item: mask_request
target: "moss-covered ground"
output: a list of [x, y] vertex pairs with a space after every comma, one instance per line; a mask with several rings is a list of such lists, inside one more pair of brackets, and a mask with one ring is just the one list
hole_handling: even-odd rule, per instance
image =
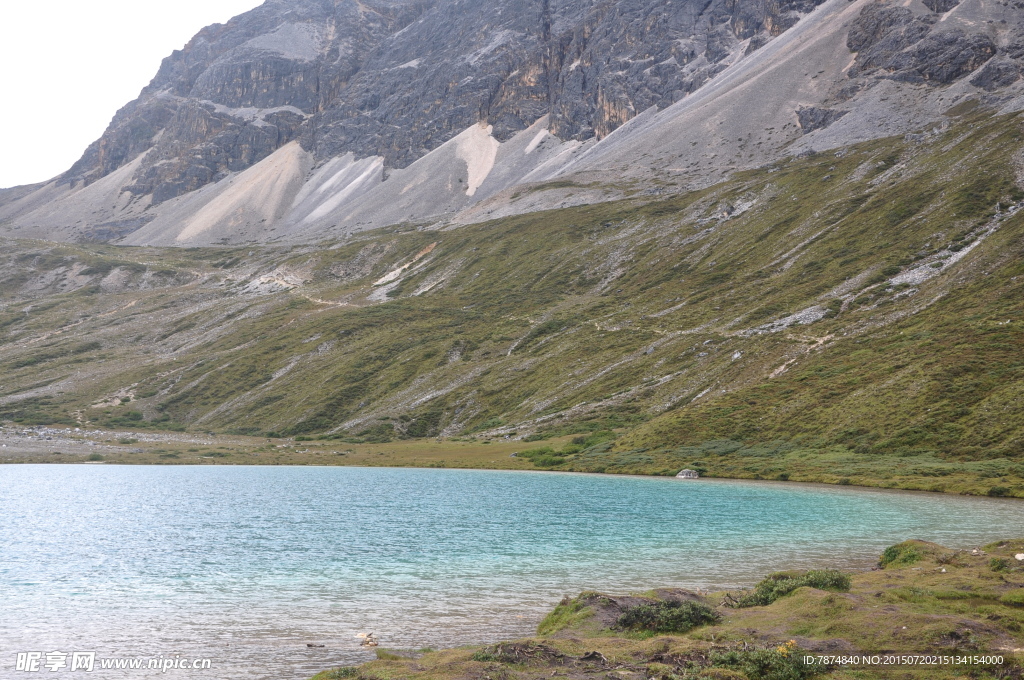
[[[822, 588], [799, 586], [764, 606], [744, 606], [744, 592], [691, 593], [665, 589], [627, 597], [589, 592], [563, 600], [541, 624], [537, 637], [482, 647], [419, 653], [384, 651], [377, 660], [361, 666], [327, 670], [313, 679], [407, 680], [527, 680], [553, 678], [637, 680], [691, 678], [750, 680], [790, 680], [814, 677], [845, 679], [885, 679], [1022, 678], [1024, 669], [1018, 654], [1024, 650], [1024, 565], [1015, 555], [1024, 552], [1024, 539], [997, 542], [975, 551], [958, 551], [914, 540], [887, 549], [876, 570], [850, 575], [850, 579], [819, 579]], [[651, 632], [628, 624], [637, 617], [623, 617], [640, 606], [655, 610], [673, 601], [683, 601], [692, 610], [713, 611], [712, 621], [678, 633]], [[803, 663], [806, 658], [878, 656], [877, 664]], [[939, 657], [911, 663], [893, 659], [907, 657]], [[777, 574], [769, 582], [777, 584], [786, 580]]]

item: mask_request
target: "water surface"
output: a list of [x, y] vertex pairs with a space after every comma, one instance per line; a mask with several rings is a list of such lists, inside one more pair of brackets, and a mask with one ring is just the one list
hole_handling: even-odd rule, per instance
[[[13, 677], [16, 651], [97, 651], [100, 657], [210, 657], [215, 667], [207, 672], [170, 672], [161, 676], [301, 680], [326, 667], [365, 660], [354, 634], [374, 630], [387, 648], [441, 647], [527, 635], [562, 596], [590, 588], [621, 593], [661, 586], [712, 588], [749, 585], [773, 569], [820, 566], [867, 567], [885, 546], [912, 536], [962, 548], [1024, 533], [1024, 504], [1015, 501], [792, 484], [495, 471], [365, 468], [269, 467], [0, 466], [0, 677]], [[136, 671], [93, 673], [92, 677], [160, 677]]]

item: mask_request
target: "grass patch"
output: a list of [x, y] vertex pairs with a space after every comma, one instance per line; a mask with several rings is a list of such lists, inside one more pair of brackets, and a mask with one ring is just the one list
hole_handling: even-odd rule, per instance
[[913, 564], [921, 560], [924, 555], [918, 546], [912, 543], [907, 542], [888, 547], [883, 552], [879, 561], [880, 568], [903, 566]]
[[549, 635], [569, 627], [576, 626], [584, 619], [592, 615], [592, 611], [585, 604], [582, 596], [577, 598], [566, 598], [538, 624], [538, 635]]

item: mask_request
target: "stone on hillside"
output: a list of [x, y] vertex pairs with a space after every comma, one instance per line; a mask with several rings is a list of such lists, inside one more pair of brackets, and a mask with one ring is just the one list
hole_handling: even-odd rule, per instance
[[919, 17], [907, 8], [873, 4], [864, 9], [852, 25], [848, 35], [847, 46], [856, 53], [855, 66], [848, 71], [851, 78], [879, 71], [881, 76], [904, 82], [944, 85], [963, 77], [985, 64], [997, 53], [996, 45], [986, 34], [967, 34], [959, 29], [933, 32], [934, 17]]
[[996, 46], [988, 36], [981, 34], [968, 35], [958, 29], [945, 32], [929, 35], [910, 51], [908, 66], [922, 76], [925, 81], [931, 84], [948, 84], [970, 73], [983, 65], [993, 57], [997, 50]]
[[960, 0], [923, 0], [923, 4], [935, 13], [945, 13], [949, 11], [960, 4]]
[[806, 134], [819, 129], [825, 128], [841, 118], [848, 113], [847, 111], [814, 107], [803, 107], [796, 112], [801, 130]]
[[1012, 84], [1021, 78], [1021, 66], [1013, 61], [1000, 59], [996, 59], [988, 62], [975, 77], [970, 80], [971, 84], [990, 92]]
[[[928, 24], [916, 18], [910, 10], [903, 7], [892, 7], [876, 3], [866, 7], [854, 22], [848, 34], [847, 45], [851, 51], [858, 53], [858, 61], [862, 63], [862, 67], [870, 67], [873, 61], [884, 59], [914, 44], [928, 32]], [[869, 59], [865, 53], [876, 46], [881, 46], [878, 56]]]

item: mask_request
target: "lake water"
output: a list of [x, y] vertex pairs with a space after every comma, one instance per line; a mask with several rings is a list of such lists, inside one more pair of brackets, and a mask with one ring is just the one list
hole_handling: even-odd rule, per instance
[[289, 467], [6, 466], [0, 467], [0, 678], [35, 676], [15, 671], [16, 652], [95, 651], [98, 658], [211, 658], [209, 671], [99, 671], [89, 674], [42, 671], [46, 677], [189, 678], [301, 680], [324, 668], [368, 659], [355, 634], [375, 630], [384, 648], [442, 647], [528, 635], [562, 596], [590, 588], [622, 593], [662, 586], [704, 588], [749, 585], [774, 569], [821, 566], [868, 567], [884, 547], [912, 536], [962, 548], [1024, 534], [1024, 503], [1006, 500], [775, 483], [464, 470]]

